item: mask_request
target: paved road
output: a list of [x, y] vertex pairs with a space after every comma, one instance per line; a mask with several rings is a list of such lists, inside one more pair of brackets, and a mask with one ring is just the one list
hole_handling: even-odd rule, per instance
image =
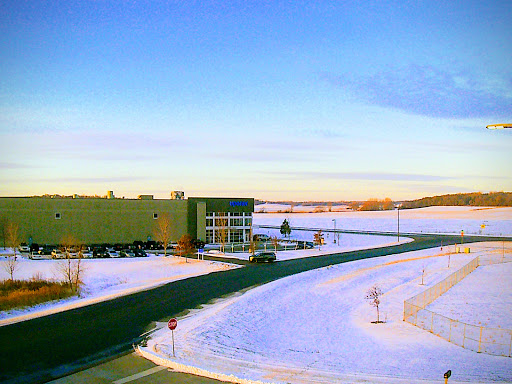
[[[279, 262], [274, 264], [250, 265], [246, 268], [224, 271], [173, 282], [147, 291], [136, 293], [105, 302], [15, 324], [0, 327], [0, 382], [15, 383], [42, 383], [99, 363], [110, 357], [124, 353], [132, 348], [132, 344], [141, 341], [141, 335], [152, 329], [155, 321], [166, 321], [172, 316], [176, 316], [191, 308], [195, 308], [211, 300], [240, 290], [272, 281], [282, 277], [325, 266], [365, 258], [369, 258], [457, 243], [461, 240], [459, 236], [426, 235], [414, 235], [415, 241], [397, 246]], [[504, 240], [501, 238], [486, 238], [466, 236], [465, 243], [484, 240]]]

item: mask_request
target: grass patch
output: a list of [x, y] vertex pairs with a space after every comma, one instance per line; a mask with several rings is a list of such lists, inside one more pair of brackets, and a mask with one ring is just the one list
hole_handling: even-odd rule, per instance
[[18, 308], [28, 307], [51, 301], [70, 297], [76, 294], [66, 283], [49, 281], [41, 279], [32, 279], [30, 280], [5, 280], [0, 283], [0, 310], [3, 311]]

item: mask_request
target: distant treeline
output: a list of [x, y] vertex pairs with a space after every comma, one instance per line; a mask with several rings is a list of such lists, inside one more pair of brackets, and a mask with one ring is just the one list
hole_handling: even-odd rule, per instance
[[356, 202], [351, 203], [350, 206], [353, 210], [368, 211], [373, 211], [392, 210], [395, 208], [395, 204], [393, 202], [390, 198], [385, 198], [384, 200], [374, 199], [370, 199], [362, 203]]
[[512, 192], [496, 192], [484, 193], [474, 192], [476, 193], [457, 194], [453, 194], [422, 198], [417, 200], [402, 202], [402, 208], [406, 209], [411, 208], [419, 208], [433, 206], [512, 206]]

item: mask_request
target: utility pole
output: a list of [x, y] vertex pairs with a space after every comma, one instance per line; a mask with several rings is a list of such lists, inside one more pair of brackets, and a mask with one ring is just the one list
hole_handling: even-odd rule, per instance
[[400, 204], [397, 208], [397, 242], [401, 241], [400, 240], [400, 214], [399, 216], [400, 208]]

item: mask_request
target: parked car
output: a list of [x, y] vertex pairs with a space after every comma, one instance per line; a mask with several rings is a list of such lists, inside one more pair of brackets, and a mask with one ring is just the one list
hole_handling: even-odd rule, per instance
[[133, 250], [133, 251], [135, 255], [135, 257], [147, 257], [147, 256], [146, 252], [142, 249], [137, 249]]
[[29, 248], [30, 252], [30, 254], [39, 253], [39, 248], [40, 250], [39, 244], [35, 243], [32, 243]]
[[110, 257], [110, 256], [105, 249], [97, 248], [96, 247], [93, 251], [93, 257], [98, 258], [106, 258]]
[[263, 234], [254, 234], [253, 237], [253, 241], [269, 241], [271, 240], [269, 235]]
[[249, 261], [253, 263], [256, 262], [266, 262], [271, 263], [275, 261], [276, 261], [276, 253], [274, 252], [267, 251], [263, 252], [260, 252], [250, 256]]
[[312, 249], [314, 248], [314, 244], [313, 242], [305, 241], [297, 241], [298, 248], [307, 249]]
[[121, 257], [135, 257], [135, 252], [133, 250], [127, 249], [123, 249], [125, 250], [121, 250], [119, 253]]
[[58, 249], [53, 249], [51, 253], [52, 258], [57, 259], [62, 259], [66, 257], [64, 253], [63, 253]]
[[31, 253], [29, 257], [30, 259], [37, 260], [41, 260], [49, 257], [47, 255], [45, 258], [45, 256], [39, 253]]
[[52, 255], [53, 250], [54, 249], [50, 248], [44, 247], [46, 248], [40, 248], [38, 253], [41, 255], [45, 255], [49, 256]]
[[78, 256], [78, 257], [85, 258], [92, 258], [93, 256], [93, 254], [89, 251], [87, 250], [79, 251]]
[[30, 251], [30, 250], [29, 246], [25, 245], [20, 245], [18, 248], [19, 252], [22, 253], [29, 253]]
[[108, 249], [107, 251], [108, 255], [107, 257], [115, 258], [119, 258], [121, 256], [120, 253], [113, 249]]

